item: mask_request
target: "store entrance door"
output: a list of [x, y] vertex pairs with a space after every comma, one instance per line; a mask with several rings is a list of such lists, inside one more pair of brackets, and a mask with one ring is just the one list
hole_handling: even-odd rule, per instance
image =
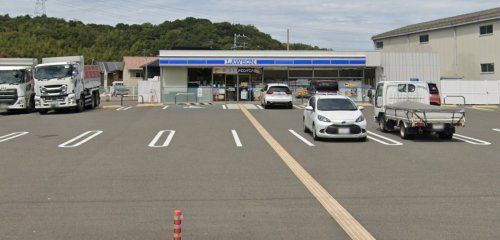
[[238, 86], [237, 81], [238, 78], [237, 75], [226, 75], [225, 79], [226, 85], [225, 83], [226, 89], [225, 88], [226, 96], [226, 101], [238, 101], [238, 97], [237, 86]]
[[249, 74], [239, 74], [238, 77], [238, 101], [251, 101], [251, 78]]

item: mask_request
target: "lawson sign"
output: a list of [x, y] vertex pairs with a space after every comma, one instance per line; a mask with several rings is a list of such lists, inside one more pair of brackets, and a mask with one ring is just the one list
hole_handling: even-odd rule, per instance
[[279, 58], [275, 59], [271, 58], [203, 58], [160, 58], [160, 66], [168, 67], [169, 66], [243, 66], [241, 67], [250, 66], [366, 66], [366, 59], [364, 58], [320, 58], [310, 59], [299, 58], [285, 59]]

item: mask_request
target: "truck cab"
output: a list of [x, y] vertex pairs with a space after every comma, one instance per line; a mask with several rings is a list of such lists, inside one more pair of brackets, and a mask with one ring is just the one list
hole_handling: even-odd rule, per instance
[[35, 97], [34, 86], [33, 69], [37, 63], [37, 59], [21, 58], [4, 58], [0, 60], [0, 109], [11, 111], [23, 110], [29, 112], [33, 111], [35, 108]]
[[374, 109], [375, 107], [375, 116], [378, 117], [381, 112], [384, 112], [387, 105], [394, 104], [399, 102], [408, 101], [416, 102], [425, 104], [429, 104], [430, 100], [429, 89], [427, 84], [423, 82], [399, 81], [385, 81], [377, 84], [376, 94], [374, 98], [375, 100]]
[[72, 57], [66, 57], [44, 58], [41, 64], [36, 66], [35, 74], [36, 108], [42, 115], [53, 109], [73, 108], [77, 113], [83, 111], [85, 107], [94, 108], [99, 105], [99, 91], [100, 81], [86, 82], [84, 78], [84, 61], [83, 56], [74, 56]]

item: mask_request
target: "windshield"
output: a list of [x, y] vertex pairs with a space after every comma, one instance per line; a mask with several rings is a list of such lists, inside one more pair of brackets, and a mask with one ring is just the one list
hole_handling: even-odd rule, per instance
[[288, 92], [290, 91], [288, 87], [284, 86], [273, 86], [269, 88], [270, 91], [277, 92], [284, 92], [282, 93]]
[[48, 66], [38, 67], [36, 69], [35, 75], [36, 79], [40, 80], [57, 79], [70, 77], [72, 76], [73, 68], [71, 65], [56, 65], [52, 66]]
[[317, 105], [317, 109], [321, 111], [353, 111], [357, 110], [357, 108], [352, 101], [351, 101], [347, 99], [319, 99]]
[[439, 91], [436, 84], [429, 84], [429, 89], [431, 94], [439, 94]]
[[0, 84], [18, 84], [23, 82], [25, 75], [25, 70], [0, 70]]

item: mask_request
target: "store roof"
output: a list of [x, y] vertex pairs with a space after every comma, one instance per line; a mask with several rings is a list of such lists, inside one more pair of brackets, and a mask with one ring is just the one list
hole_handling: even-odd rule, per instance
[[378, 54], [378, 51], [326, 51], [322, 50], [310, 51], [299, 51], [291, 50], [293, 51], [279, 50], [207, 50], [161, 50], [159, 54], [160, 57], [215, 57], [213, 58], [222, 57], [264, 57], [287, 58], [301, 57], [308, 58], [319, 58], [326, 57], [324, 58], [337, 57], [365, 57], [371, 54]]
[[500, 19], [500, 7], [491, 9], [462, 15], [446, 18], [416, 24], [410, 25], [373, 36], [371, 40], [379, 40], [387, 38], [410, 34], [414, 33], [418, 33], [427, 31], [453, 27], [463, 25], [497, 19]]

